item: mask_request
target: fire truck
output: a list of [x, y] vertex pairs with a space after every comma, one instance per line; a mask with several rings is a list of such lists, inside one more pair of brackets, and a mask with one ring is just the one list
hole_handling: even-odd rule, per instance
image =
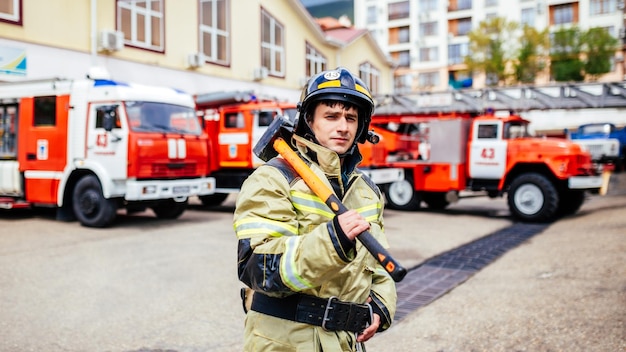
[[114, 222], [118, 209], [125, 208], [128, 213], [151, 209], [158, 218], [173, 219], [179, 217], [185, 210], [190, 196], [211, 195], [215, 190], [215, 180], [209, 176], [206, 138], [196, 117], [193, 96], [174, 89], [113, 81], [109, 79], [48, 79], [0, 84], [0, 208], [55, 207], [57, 218], [63, 220], [77, 220], [85, 227], [108, 227]]
[[[508, 205], [512, 215], [519, 220], [531, 222], [542, 222], [551, 221], [560, 216], [576, 213], [583, 203], [586, 191], [599, 192], [603, 181], [592, 163], [590, 154], [579, 145], [561, 138], [533, 138], [528, 132], [529, 121], [512, 114], [497, 116], [493, 114], [477, 116], [467, 113], [444, 115], [389, 114], [381, 115], [377, 113], [373, 118], [372, 125], [377, 133], [392, 141], [380, 144], [384, 151], [372, 151], [371, 164], [375, 167], [403, 168], [405, 179], [383, 187], [389, 208], [403, 210], [417, 210], [423, 201], [430, 209], [442, 209], [459, 199], [461, 192], [482, 192], [493, 198], [508, 194]], [[422, 153], [417, 145], [426, 145]]]
[[253, 152], [253, 147], [261, 137], [275, 117], [279, 115], [285, 116], [293, 120], [297, 111], [296, 104], [283, 101], [273, 97], [258, 96], [254, 91], [221, 91], [196, 95], [195, 100], [197, 113], [207, 135], [209, 168], [210, 174], [216, 181], [216, 193], [199, 197], [204, 206], [214, 206], [219, 205], [226, 199], [229, 194], [238, 192], [243, 182], [263, 161], [256, 157]]

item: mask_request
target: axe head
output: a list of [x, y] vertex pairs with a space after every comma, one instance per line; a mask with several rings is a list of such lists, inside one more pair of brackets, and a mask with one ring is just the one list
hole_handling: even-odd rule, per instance
[[294, 123], [287, 118], [286, 116], [278, 115], [272, 122], [252, 150], [256, 156], [265, 162], [266, 162], [278, 155], [273, 146], [275, 141], [278, 137], [282, 137], [285, 141], [290, 142], [294, 129]]

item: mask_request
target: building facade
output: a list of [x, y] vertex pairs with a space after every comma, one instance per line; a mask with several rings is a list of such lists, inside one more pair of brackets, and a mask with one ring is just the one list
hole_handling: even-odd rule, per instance
[[[485, 77], [475, 76], [468, 72], [463, 57], [470, 55], [468, 33], [485, 20], [494, 17], [502, 17], [509, 21], [528, 25], [541, 30], [548, 28], [551, 32], [558, 28], [576, 25], [583, 30], [595, 27], [603, 27], [624, 45], [625, 41], [625, 21], [624, 0], [354, 0], [355, 27], [367, 28], [381, 47], [398, 64], [394, 76], [395, 92], [402, 93], [421, 90], [440, 91], [455, 87], [473, 86], [478, 89], [485, 85]], [[625, 79], [624, 60], [624, 49], [615, 53], [611, 72], [600, 77], [600, 81], [621, 81]], [[550, 79], [548, 72], [537, 77], [536, 84], [549, 83]]]
[[392, 63], [367, 32], [345, 41], [327, 35], [297, 0], [83, 0], [79, 1], [57, 0], [38, 1], [0, 0], [0, 82], [39, 79], [56, 77], [73, 78], [98, 75], [116, 80], [173, 87], [195, 94], [232, 90], [252, 90], [259, 94], [294, 102], [299, 99], [302, 87], [308, 78], [321, 70], [344, 66], [361, 76], [366, 82], [374, 84], [371, 88], [376, 93], [390, 92], [393, 87]]

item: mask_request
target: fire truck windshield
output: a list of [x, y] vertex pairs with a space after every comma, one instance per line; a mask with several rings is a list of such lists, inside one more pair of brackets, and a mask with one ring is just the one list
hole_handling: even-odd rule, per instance
[[528, 123], [524, 122], [509, 122], [505, 123], [504, 130], [504, 139], [514, 139], [519, 138], [532, 137], [528, 130]]
[[126, 101], [125, 108], [131, 130], [138, 132], [148, 132], [177, 133], [199, 135], [202, 133], [201, 127], [197, 118], [193, 107], [182, 106], [164, 103], [140, 101]]

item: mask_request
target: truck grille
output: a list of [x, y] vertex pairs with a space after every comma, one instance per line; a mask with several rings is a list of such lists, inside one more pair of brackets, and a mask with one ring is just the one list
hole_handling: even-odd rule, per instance
[[152, 164], [152, 176], [159, 178], [164, 178], [183, 177], [196, 176], [196, 163], [180, 163], [170, 162], [168, 163], [156, 163]]

